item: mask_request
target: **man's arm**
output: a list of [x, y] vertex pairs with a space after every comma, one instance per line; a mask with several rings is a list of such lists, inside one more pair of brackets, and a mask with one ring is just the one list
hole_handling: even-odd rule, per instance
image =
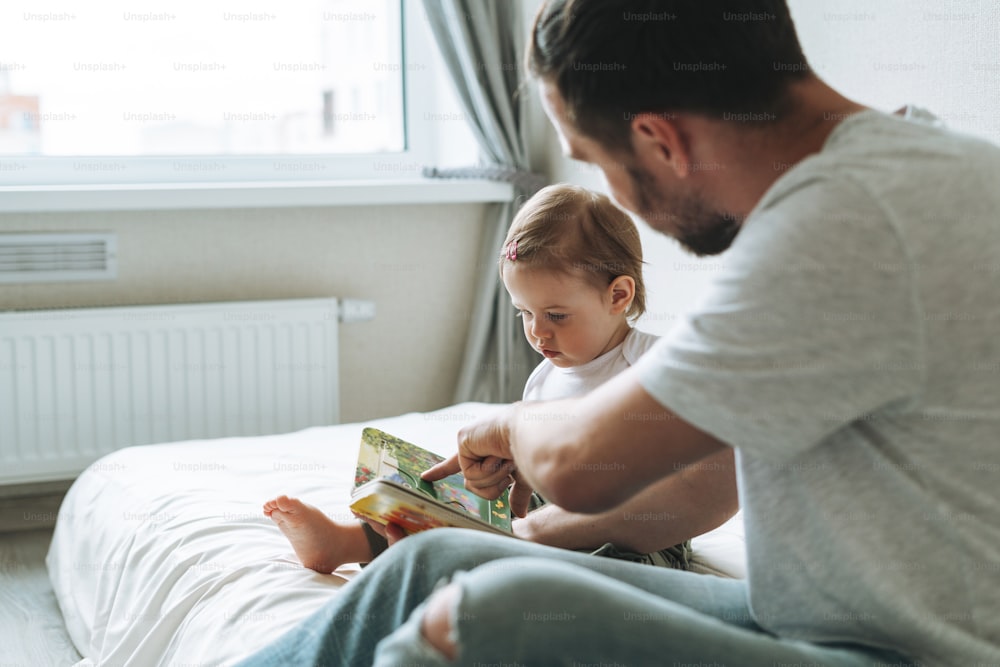
[[[725, 448], [725, 444], [681, 419], [650, 396], [641, 385], [634, 366], [580, 399], [559, 402], [516, 404], [508, 414], [509, 453], [522, 477], [546, 499], [567, 510], [588, 513], [600, 512], [619, 505], [653, 482], [686, 469], [692, 464]], [[475, 451], [479, 444], [470, 442], [469, 451]]]
[[722, 442], [682, 420], [648, 394], [640, 384], [634, 366], [583, 397], [561, 401], [513, 404], [494, 416], [460, 430], [458, 454], [424, 473], [425, 479], [437, 479], [460, 469], [466, 478], [466, 487], [483, 497], [496, 498], [510, 483], [512, 474], [515, 481], [511, 494], [511, 510], [523, 517], [530, 492], [534, 487], [549, 501], [572, 512], [596, 513], [618, 506], [650, 484], [679, 471], [727, 446]]
[[621, 548], [639, 553], [648, 553], [669, 547], [717, 528], [736, 513], [738, 506], [733, 450], [727, 448], [667, 478], [655, 482], [619, 506], [599, 514], [575, 514], [550, 503], [514, 522], [514, 532], [517, 536], [547, 545], [571, 549], [595, 548], [608, 541]]

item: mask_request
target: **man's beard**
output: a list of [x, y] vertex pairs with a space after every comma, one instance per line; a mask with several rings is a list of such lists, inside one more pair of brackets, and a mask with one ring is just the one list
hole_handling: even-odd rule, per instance
[[740, 229], [742, 221], [735, 216], [712, 209], [703, 199], [689, 195], [672, 196], [661, 191], [648, 174], [630, 165], [627, 170], [631, 178], [638, 206], [637, 215], [651, 227], [677, 240], [686, 250], [699, 257], [717, 255], [729, 248]]

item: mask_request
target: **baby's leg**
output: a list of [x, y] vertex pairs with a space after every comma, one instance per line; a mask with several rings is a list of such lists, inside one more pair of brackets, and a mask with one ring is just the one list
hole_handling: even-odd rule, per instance
[[274, 521], [289, 541], [304, 566], [322, 573], [329, 573], [346, 563], [367, 562], [373, 557], [360, 522], [340, 523], [333, 521], [320, 510], [297, 499], [282, 495], [266, 502], [263, 507], [264, 514]]

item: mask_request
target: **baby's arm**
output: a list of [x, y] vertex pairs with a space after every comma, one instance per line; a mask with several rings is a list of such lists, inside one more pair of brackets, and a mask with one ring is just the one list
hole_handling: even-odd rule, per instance
[[618, 507], [599, 514], [572, 513], [554, 505], [547, 505], [528, 514], [526, 518], [514, 521], [514, 531], [517, 536], [544, 544], [570, 549], [593, 549], [609, 541], [620, 548], [640, 553], [651, 553], [685, 541], [720, 526], [738, 510], [734, 457], [732, 449], [726, 449], [648, 487]]

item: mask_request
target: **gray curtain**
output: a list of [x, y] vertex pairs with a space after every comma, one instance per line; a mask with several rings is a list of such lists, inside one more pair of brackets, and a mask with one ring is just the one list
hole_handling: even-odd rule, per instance
[[424, 0], [424, 6], [434, 35], [475, 136], [488, 163], [482, 166], [457, 169], [425, 169], [425, 175], [438, 178], [483, 178], [508, 182], [515, 186], [512, 201], [491, 206], [483, 245], [477, 259], [483, 273], [477, 278], [476, 295], [463, 362], [454, 401], [509, 402], [520, 398], [524, 383], [539, 359], [524, 338], [521, 328], [498, 277], [497, 260], [509, 225], [519, 205], [545, 184], [544, 178], [530, 172], [527, 155], [525, 101], [517, 92], [522, 84], [523, 27], [519, 2], [508, 0]]

